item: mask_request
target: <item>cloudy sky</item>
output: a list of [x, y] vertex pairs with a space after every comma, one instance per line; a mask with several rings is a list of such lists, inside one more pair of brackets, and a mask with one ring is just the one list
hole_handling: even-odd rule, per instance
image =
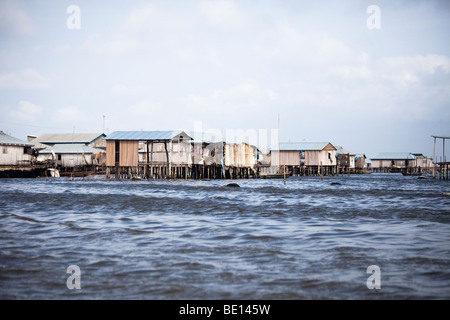
[[281, 142], [328, 141], [354, 152], [374, 156], [380, 152], [396, 151], [419, 152], [432, 156], [434, 142], [430, 135], [450, 135], [450, 1], [356, 1], [244, 0], [86, 1], [40, 0], [32, 1], [0, 0], [0, 129], [18, 138], [50, 132], [112, 132], [118, 130], [187, 130], [220, 131], [224, 135], [239, 132], [257, 136], [258, 144], [275, 144], [279, 118]]

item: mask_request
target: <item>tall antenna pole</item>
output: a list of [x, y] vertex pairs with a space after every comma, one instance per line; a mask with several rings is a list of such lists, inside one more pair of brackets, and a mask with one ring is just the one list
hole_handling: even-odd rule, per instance
[[103, 129], [102, 133], [105, 133], [105, 115], [103, 115]]
[[279, 148], [278, 157], [278, 161], [280, 166], [281, 166], [280, 155], [280, 114], [278, 114], [278, 150]]

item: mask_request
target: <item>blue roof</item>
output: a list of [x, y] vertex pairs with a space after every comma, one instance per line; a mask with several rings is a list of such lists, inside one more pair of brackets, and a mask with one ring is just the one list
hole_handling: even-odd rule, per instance
[[383, 153], [379, 153], [377, 156], [370, 158], [373, 160], [414, 160], [416, 157], [412, 154], [408, 152], [381, 152]]
[[189, 135], [182, 131], [115, 131], [106, 137], [105, 140], [135, 140], [139, 141], [156, 140], [171, 140], [177, 136], [177, 135], [181, 134], [185, 137], [192, 139]]
[[280, 150], [285, 151], [294, 151], [300, 150], [298, 151], [303, 151], [307, 150], [308, 151], [319, 150], [323, 150], [327, 145], [332, 143], [326, 142], [290, 142], [288, 143], [280, 143]]

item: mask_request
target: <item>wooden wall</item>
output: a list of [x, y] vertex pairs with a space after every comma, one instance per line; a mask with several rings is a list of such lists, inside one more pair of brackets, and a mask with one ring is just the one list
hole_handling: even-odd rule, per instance
[[138, 165], [138, 141], [129, 141], [123, 140], [121, 141], [120, 142], [120, 155], [119, 166], [126, 167], [137, 167]]
[[[120, 149], [119, 166], [128, 167], [133, 167], [138, 166], [138, 161], [139, 157], [138, 152], [138, 141], [134, 141], [120, 140]], [[106, 165], [111, 167], [116, 165], [115, 158], [115, 146], [116, 140], [107, 140], [106, 149]]]
[[115, 140], [106, 140], [106, 166], [111, 166], [109, 167], [115, 166]]
[[20, 162], [23, 161], [31, 161], [32, 158], [30, 154], [25, 153], [25, 147], [23, 146], [7, 146], [1, 145], [0, 148], [0, 165], [15, 165], [24, 164]]
[[257, 156], [257, 152], [256, 147], [249, 145], [245, 143], [235, 144], [230, 144], [226, 143], [224, 152], [225, 156], [225, 166], [241, 168], [253, 168], [256, 164]]
[[277, 150], [272, 150], [271, 153], [271, 165], [274, 166], [284, 165], [289, 166], [300, 166], [300, 151], [289, 151], [281, 150], [281, 153]]
[[355, 162], [355, 167], [361, 169], [366, 168], [366, 164], [365, 159], [363, 156], [360, 156]]

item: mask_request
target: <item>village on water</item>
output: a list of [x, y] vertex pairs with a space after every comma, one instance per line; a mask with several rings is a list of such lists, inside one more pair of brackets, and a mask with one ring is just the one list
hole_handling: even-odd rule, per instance
[[264, 150], [245, 142], [227, 142], [220, 137], [204, 133], [190, 133], [183, 131], [116, 131], [107, 135], [103, 133], [49, 133], [38, 136], [28, 135], [25, 141], [0, 131], [0, 178], [31, 177], [56, 177], [65, 176], [78, 177], [99, 174], [105, 175], [105, 179], [220, 179], [267, 178], [285, 178], [291, 176], [328, 176], [348, 174], [367, 174], [375, 172], [401, 173], [405, 175], [431, 175], [431, 177], [448, 180], [449, 162], [437, 156], [437, 148], [443, 147], [442, 154], [445, 155], [445, 140], [450, 138], [445, 136], [431, 136], [430, 143], [434, 143], [434, 154], [432, 158], [420, 153], [400, 152], [383, 152], [369, 159], [362, 153], [353, 152], [331, 142], [294, 142], [278, 143], [278, 148]]

